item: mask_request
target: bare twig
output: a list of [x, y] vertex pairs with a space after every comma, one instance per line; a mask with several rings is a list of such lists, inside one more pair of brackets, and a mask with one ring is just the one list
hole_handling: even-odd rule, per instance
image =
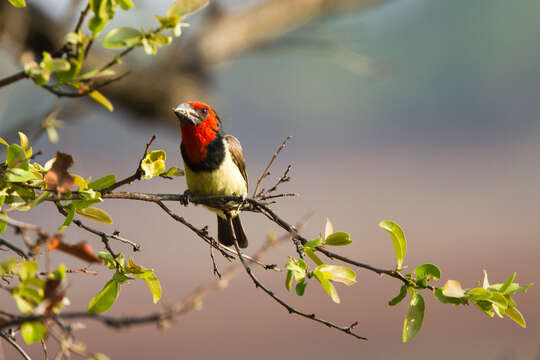
[[20, 72], [14, 74], [10, 76], [0, 79], [0, 88], [3, 87], [7, 86], [15, 82], [20, 80], [25, 79], [28, 77], [24, 71], [20, 71]]
[[105, 81], [97, 85], [91, 86], [81, 91], [80, 90], [73, 92], [60, 90], [55, 87], [55, 85], [44, 85], [41, 87], [58, 97], [65, 97], [74, 98], [83, 97], [89, 94], [94, 91], [104, 87], [112, 83], [119, 81], [131, 73], [128, 71], [118, 76]]
[[9, 335], [2, 331], [0, 331], [0, 337], [4, 338], [9, 344], [13, 346], [20, 355], [26, 360], [31, 360], [30, 356], [12, 339]]
[[140, 251], [140, 244], [138, 244], [132, 241], [125, 238], [119, 236], [119, 231], [114, 231], [112, 235], [109, 236], [109, 237], [122, 242], [128, 244], [132, 246], [134, 252]]
[[287, 136], [280, 146], [273, 155], [262, 174], [259, 178], [258, 180], [252, 196], [256, 198], [258, 193], [257, 193], [261, 184], [265, 177], [266, 177], [270, 174], [269, 171], [273, 163], [281, 151], [285, 148], [287, 143], [292, 137], [293, 136]]
[[81, 12], [80, 16], [75, 27], [74, 32], [77, 33], [78, 33], [81, 28], [90, 9], [90, 5], [88, 4]]
[[10, 249], [22, 257], [26, 259], [29, 259], [29, 256], [21, 249], [2, 239], [0, 239], [0, 245], [3, 245]]

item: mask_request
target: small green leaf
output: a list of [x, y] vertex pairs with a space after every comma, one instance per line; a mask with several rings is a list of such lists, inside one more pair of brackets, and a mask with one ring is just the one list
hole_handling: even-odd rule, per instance
[[160, 34], [152, 33], [151, 32], [149, 39], [157, 45], [160, 46], [166, 45], [172, 42], [172, 37]]
[[402, 267], [404, 258], [405, 257], [407, 244], [402, 230], [399, 225], [391, 221], [380, 221], [379, 226], [388, 232], [391, 236], [396, 256], [396, 260], [397, 268], [399, 269]]
[[18, 274], [21, 281], [26, 281], [36, 276], [38, 269], [38, 265], [36, 262], [32, 261], [25, 261], [21, 263], [20, 262], [20, 266], [18, 270]]
[[306, 270], [307, 266], [308, 265], [304, 266], [305, 262], [301, 263], [300, 260], [304, 261], [301, 259], [296, 260], [296, 259], [290, 257], [290, 261], [285, 265], [286, 269], [292, 272], [294, 276], [295, 281], [299, 282], [299, 281], [303, 280], [306, 276]]
[[46, 334], [46, 329], [44, 325], [40, 322], [26, 322], [22, 324], [21, 329], [22, 336], [24, 340], [27, 344], [32, 344], [42, 340]]
[[117, 49], [127, 47], [135, 46], [140, 43], [143, 35], [141, 32], [136, 29], [129, 27], [121, 27], [110, 30], [105, 36], [103, 40], [103, 46], [107, 48], [113, 49]]
[[340, 299], [336, 289], [329, 279], [330, 275], [329, 273], [323, 272], [317, 269], [315, 269], [313, 273], [315, 277], [319, 282], [323, 288], [328, 294], [332, 300], [336, 303], [340, 303]]
[[322, 272], [326, 274], [325, 277], [331, 280], [343, 283], [349, 286], [356, 283], [356, 276], [355, 272], [351, 269], [344, 266], [332, 265], [328, 265], [324, 264], [318, 266], [315, 270], [315, 272]]
[[104, 96], [99, 92], [97, 90], [93, 90], [87, 95], [97, 102], [103, 106], [108, 110], [111, 112], [115, 109], [114, 108], [111, 102]]
[[98, 179], [93, 181], [89, 184], [88, 183], [88, 188], [92, 189], [97, 191], [108, 187], [112, 185], [116, 182], [116, 177], [114, 174], [110, 174]]
[[173, 166], [164, 173], [160, 175], [165, 176], [171, 177], [174, 176], [183, 176], [185, 175], [184, 170], [178, 168]]
[[403, 329], [403, 342], [407, 342], [412, 340], [418, 333], [422, 325], [423, 320], [424, 316], [425, 306], [422, 296], [415, 291], [411, 288], [409, 288], [411, 298], [405, 319]]
[[62, 263], [59, 267], [54, 270], [50, 277], [53, 279], [62, 281], [63, 280], [65, 279], [66, 269], [65, 265], [63, 264]]
[[176, 16], [180, 18], [195, 12], [206, 5], [208, 4], [208, 0], [177, 0], [171, 5], [167, 11], [166, 17]]
[[314, 248], [321, 245], [323, 242], [322, 237], [319, 235], [320, 236], [312, 240], [308, 241], [303, 245], [305, 249], [307, 247], [311, 248]]
[[9, 1], [13, 6], [19, 8], [27, 6], [25, 0], [9, 0]]
[[5, 139], [4, 141], [4, 139], [0, 137], [0, 144], [2, 144], [6, 146], [10, 146], [9, 145], [6, 141]]
[[23, 148], [16, 144], [11, 144], [6, 150], [6, 163], [9, 169], [17, 167], [25, 170], [29, 169], [28, 165], [28, 161], [25, 152]]
[[132, 0], [116, 0], [116, 3], [124, 10], [130, 10], [132, 7], [133, 9], [133, 3], [130, 1]]
[[135, 276], [142, 277], [145, 281], [152, 295], [153, 303], [156, 304], [160, 300], [162, 293], [162, 289], [159, 281], [152, 270], [146, 270], [143, 276], [136, 274], [134, 274]]
[[404, 285], [402, 286], [401, 286], [399, 294], [391, 300], [390, 300], [388, 304], [391, 306], [394, 306], [401, 302], [406, 296], [407, 294], [407, 287], [408, 286]]
[[43, 52], [43, 59], [41, 63], [41, 67], [46, 70], [50, 72], [62, 72], [69, 71], [71, 67], [71, 65], [67, 60], [60, 58], [52, 58], [52, 56], [47, 52]]
[[28, 147], [29, 141], [27, 136], [22, 132], [18, 132], [19, 138], [20, 138], [20, 142], [22, 149], [26, 149]]
[[70, 204], [66, 206], [65, 209], [67, 213], [64, 223], [58, 229], [58, 231], [62, 231], [71, 224], [74, 218], [75, 212], [75, 206], [72, 204]]
[[509, 307], [505, 310], [504, 314], [506, 315], [522, 327], [526, 329], [526, 322], [523, 316], [517, 308], [513, 307]]
[[516, 276], [516, 272], [514, 272], [507, 281], [503, 284], [499, 290], [500, 292], [505, 293], [505, 291], [509, 288]]
[[307, 288], [307, 282], [304, 281], [304, 280], [296, 284], [295, 291], [298, 296], [303, 296], [303, 295], [305, 291], [306, 286]]
[[435, 265], [431, 264], [423, 264], [415, 269], [414, 272], [416, 275], [416, 281], [417, 285], [421, 288], [427, 288], [427, 282], [433, 280], [439, 280], [441, 275], [439, 268]]
[[100, 292], [94, 297], [90, 301], [87, 308], [87, 313], [101, 313], [105, 312], [113, 305], [117, 298], [119, 293], [120, 288], [120, 284], [114, 280], [109, 280]]
[[312, 247], [305, 247], [304, 246], [303, 251], [315, 264], [319, 265], [323, 265], [323, 263], [321, 259], [316, 255]]
[[6, 171], [4, 179], [9, 182], [17, 183], [22, 182], [24, 182], [32, 180], [36, 180], [36, 176], [31, 172], [26, 170], [24, 170], [21, 168], [13, 168]]
[[290, 270], [288, 270], [286, 275], [285, 286], [288, 292], [290, 289], [292, 285], [293, 276], [293, 272]]
[[144, 50], [147, 55], [152, 55], [157, 53], [157, 48], [156, 44], [152, 42], [147, 38], [143, 38], [141, 41]]
[[101, 251], [97, 253], [98, 258], [103, 259], [106, 266], [110, 269], [115, 269], [116, 267], [116, 262], [112, 255], [109, 252]]
[[95, 353], [87, 360], [110, 360], [110, 358], [105, 355], [101, 353]]
[[101, 209], [93, 207], [88, 207], [80, 209], [76, 209], [77, 214], [86, 217], [95, 221], [101, 222], [109, 224], [112, 224], [112, 220], [108, 213]]
[[345, 246], [350, 244], [354, 241], [350, 240], [350, 235], [344, 232], [336, 232], [331, 234], [325, 239], [324, 243], [325, 245], [336, 246]]
[[161, 150], [154, 150], [147, 154], [145, 158], [141, 163], [141, 168], [144, 172], [143, 178], [148, 179], [157, 176], [161, 175], [165, 170], [165, 165], [166, 155], [165, 151]]

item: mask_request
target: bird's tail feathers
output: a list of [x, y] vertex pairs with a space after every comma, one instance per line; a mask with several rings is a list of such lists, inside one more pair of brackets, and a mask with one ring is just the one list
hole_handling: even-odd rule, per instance
[[[217, 215], [218, 223], [218, 242], [226, 246], [234, 246], [234, 235], [235, 233], [238, 244], [240, 248], [246, 248], [248, 244], [248, 241], [243, 229], [239, 216], [237, 216], [231, 219], [233, 224], [232, 228], [227, 219], [224, 219]], [[234, 226], [234, 234], [233, 232], [233, 228]]]

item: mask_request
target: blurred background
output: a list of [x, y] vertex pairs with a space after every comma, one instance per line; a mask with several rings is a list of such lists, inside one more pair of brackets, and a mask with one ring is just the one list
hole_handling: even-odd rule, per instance
[[[435, 263], [442, 269], [441, 287], [447, 279], [458, 279], [464, 287], [473, 287], [487, 269], [491, 283], [503, 282], [516, 270], [519, 283], [538, 283], [540, 246], [540, 100], [540, 3], [533, 1], [475, 0], [434, 1], [424, 0], [378, 1], [290, 1], [290, 7], [277, 0], [244, 1], [218, 0], [187, 21], [193, 25], [171, 46], [151, 58], [138, 49], [123, 64], [135, 71], [127, 78], [103, 90], [116, 106], [113, 113], [86, 99], [58, 99], [26, 80], [0, 90], [0, 136], [15, 141], [17, 129], [35, 134], [45, 114], [55, 105], [63, 106], [58, 118], [65, 121], [58, 144], [51, 144], [44, 135], [33, 146], [44, 151], [42, 164], [59, 150], [75, 157], [74, 173], [95, 178], [114, 172], [119, 178], [132, 174], [150, 136], [158, 136], [152, 148], [167, 150], [167, 166], [181, 165], [177, 124], [169, 108], [188, 99], [211, 102], [222, 119], [226, 131], [238, 137], [244, 146], [251, 189], [278, 145], [288, 135], [294, 136], [276, 163], [269, 180], [276, 180], [290, 162], [292, 179], [281, 190], [300, 193], [297, 198], [280, 200], [274, 209], [293, 224], [306, 213], [315, 212], [301, 232], [310, 239], [324, 230], [325, 219], [330, 217], [337, 231], [348, 231], [355, 242], [339, 252], [379, 267], [390, 268], [395, 264], [390, 236], [376, 225], [385, 218], [401, 224], [409, 243], [405, 263], [411, 270], [423, 263]], [[399, 282], [358, 269], [356, 286], [337, 286], [343, 303], [335, 305], [318, 285], [310, 283], [303, 298], [284, 291], [284, 274], [256, 270], [261, 279], [285, 300], [304, 310], [344, 325], [358, 320], [357, 332], [369, 338], [367, 343], [289, 314], [262, 292], [242, 272], [228, 287], [203, 299], [203, 309], [181, 317], [164, 333], [152, 325], [117, 331], [89, 321], [86, 329], [75, 332], [91, 351], [101, 351], [113, 359], [184, 358], [190, 359], [295, 358], [325, 359], [358, 356], [368, 359], [456, 359], [540, 359], [540, 297], [536, 288], [515, 298], [528, 323], [524, 330], [508, 319], [489, 318], [472, 306], [458, 308], [440, 303], [425, 291], [426, 311], [422, 332], [409, 344], [400, 343], [406, 303], [390, 308], [386, 302], [399, 292]], [[163, 288], [162, 304], [154, 305], [144, 283], [134, 282], [124, 288], [110, 315], [146, 314], [189, 295], [197, 286], [215, 280], [207, 245], [152, 204], [113, 200], [99, 206], [109, 211], [115, 224], [100, 227], [108, 231], [120, 230], [122, 235], [141, 244], [142, 251], [136, 254], [118, 242], [114, 248], [134, 257], [138, 264], [154, 268]], [[57, 0], [54, 6], [36, 0], [30, 9], [1, 9], [0, 78], [20, 70], [19, 58], [25, 47], [36, 48], [26, 37], [9, 29], [8, 23], [42, 25], [53, 22], [60, 40], [84, 4]], [[70, 310], [85, 309], [88, 299], [98, 292], [111, 275], [104, 267], [93, 266], [99, 276], [72, 274], [68, 296], [72, 302]], [[137, 10], [118, 14], [111, 26], [154, 26], [153, 15], [164, 13], [171, 2], [162, 0], [152, 2], [134, 1]], [[249, 251], [255, 251], [269, 233], [282, 234], [281, 230], [261, 217], [246, 213], [243, 220], [251, 245]], [[171, 181], [155, 179], [130, 185], [126, 190], [179, 194], [186, 188], [183, 177]], [[37, 222], [53, 233], [63, 220], [49, 203], [39, 210], [17, 215], [18, 219]], [[196, 225], [208, 224], [211, 233], [215, 232], [214, 215], [199, 207], [170, 204], [174, 210]], [[69, 242], [88, 241], [96, 250], [101, 248], [100, 239], [70, 227], [63, 238]], [[265, 256], [265, 262], [283, 265], [295, 249], [288, 243]], [[259, 40], [234, 44], [237, 28], [254, 30], [259, 23]], [[80, 261], [55, 253], [52, 260], [81, 268]], [[35, 28], [42, 37], [38, 44], [56, 43], [49, 30]], [[2, 308], [14, 309], [13, 299], [0, 293]], [[96, 62], [111, 54], [95, 45]], [[28, 347], [34, 358], [42, 358], [40, 344]], [[4, 343], [4, 358], [12, 359], [18, 356]], [[217, 263], [222, 271], [230, 264], [220, 258]], [[20, 243], [20, 237], [8, 233], [6, 237]], [[274, 6], [283, 12], [267, 14]]]

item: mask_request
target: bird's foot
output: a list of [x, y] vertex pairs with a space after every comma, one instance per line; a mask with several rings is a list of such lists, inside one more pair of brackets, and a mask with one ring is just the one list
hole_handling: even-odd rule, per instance
[[190, 198], [191, 194], [192, 193], [188, 190], [185, 190], [185, 191], [181, 197], [179, 201], [183, 206], [187, 206], [189, 203]]

